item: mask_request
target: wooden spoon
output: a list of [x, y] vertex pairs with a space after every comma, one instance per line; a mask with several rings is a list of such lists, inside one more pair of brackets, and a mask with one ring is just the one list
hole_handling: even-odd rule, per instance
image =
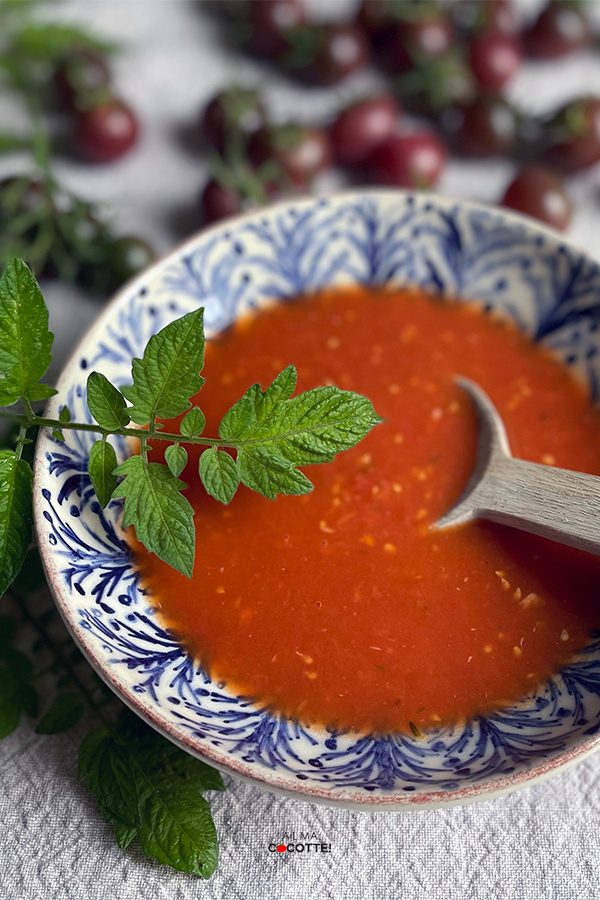
[[475, 382], [459, 376], [455, 381], [470, 395], [476, 409], [479, 421], [478, 449], [475, 467], [464, 492], [457, 502], [433, 527], [442, 528], [481, 518], [513, 527], [592, 553], [600, 554], [600, 477], [512, 458], [506, 431], [500, 415], [485, 392]]

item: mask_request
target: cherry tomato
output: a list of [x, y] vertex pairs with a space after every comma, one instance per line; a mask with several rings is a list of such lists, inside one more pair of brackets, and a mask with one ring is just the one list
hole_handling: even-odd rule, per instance
[[297, 28], [305, 23], [305, 14], [302, 0], [251, 0], [247, 5], [247, 24], [249, 32], [244, 45], [249, 52], [264, 58], [274, 59], [286, 52], [290, 46], [288, 37], [292, 30]]
[[507, 188], [502, 201], [503, 205], [519, 211], [538, 219], [559, 230], [565, 230], [570, 223], [573, 211], [572, 204], [567, 194], [563, 180], [552, 170], [540, 165], [531, 164], [522, 168]]
[[440, 12], [435, 11], [390, 23], [381, 38], [381, 52], [384, 66], [393, 73], [407, 72], [415, 65], [423, 64], [427, 60], [441, 57], [452, 48], [454, 37], [451, 21]]
[[583, 97], [566, 104], [554, 117], [547, 129], [548, 138], [544, 157], [548, 162], [568, 173], [584, 169], [600, 162], [600, 97]]
[[456, 111], [456, 122], [451, 124], [449, 132], [458, 153], [478, 157], [486, 157], [500, 155], [510, 155], [516, 145], [518, 133], [518, 124], [516, 115], [511, 106], [502, 98], [493, 94], [480, 94], [471, 103]]
[[107, 162], [117, 159], [131, 149], [138, 137], [139, 129], [137, 118], [131, 108], [123, 101], [117, 98], [113, 98], [106, 102], [88, 109], [81, 110], [76, 114], [74, 140], [79, 153], [84, 159], [94, 162]]
[[144, 240], [132, 235], [118, 237], [107, 246], [107, 261], [115, 287], [120, 285], [148, 267], [155, 259], [154, 249]]
[[73, 50], [69, 56], [61, 62], [55, 72], [53, 77], [55, 92], [60, 105], [63, 109], [73, 109], [80, 105], [87, 106], [89, 102], [108, 90], [111, 76], [108, 65], [104, 57], [96, 51], [90, 48], [81, 47]]
[[203, 188], [200, 198], [200, 207], [201, 219], [204, 224], [209, 224], [238, 213], [242, 208], [242, 198], [236, 190], [225, 186], [214, 179], [210, 179]]
[[593, 31], [590, 21], [581, 6], [567, 0], [550, 0], [526, 31], [524, 36], [526, 49], [531, 56], [548, 59], [558, 58], [590, 44], [593, 39]]
[[228, 140], [235, 142], [240, 139], [244, 142], [256, 131], [265, 124], [266, 117], [259, 93], [256, 90], [233, 86], [216, 94], [206, 106], [203, 113], [201, 126], [202, 132], [207, 141], [221, 153], [225, 150]]
[[404, 135], [393, 135], [375, 149], [369, 158], [369, 167], [372, 179], [377, 182], [390, 185], [423, 189], [432, 187], [437, 183], [447, 161], [447, 152], [443, 143], [435, 134], [426, 132]]
[[339, 164], [352, 166], [364, 163], [374, 149], [393, 134], [399, 114], [399, 107], [392, 95], [382, 95], [361, 100], [342, 110], [330, 128], [330, 135], [336, 160]]
[[249, 146], [249, 157], [253, 165], [258, 168], [269, 162], [276, 164], [285, 178], [289, 179], [293, 186], [300, 188], [305, 187], [315, 175], [328, 167], [332, 158], [332, 147], [327, 133], [321, 129], [301, 125], [290, 124], [286, 125], [274, 125], [260, 130], [251, 138]]
[[472, 71], [480, 87], [486, 90], [500, 90], [516, 73], [522, 64], [522, 55], [519, 41], [513, 36], [498, 31], [494, 32], [490, 31], [477, 34], [471, 41], [469, 47], [469, 58]]
[[370, 48], [363, 30], [353, 24], [334, 23], [317, 28], [312, 27], [303, 33], [309, 35], [308, 40], [313, 43], [313, 52], [311, 60], [296, 70], [296, 74], [309, 84], [326, 85], [333, 85], [345, 79], [348, 75], [365, 67], [370, 57]]

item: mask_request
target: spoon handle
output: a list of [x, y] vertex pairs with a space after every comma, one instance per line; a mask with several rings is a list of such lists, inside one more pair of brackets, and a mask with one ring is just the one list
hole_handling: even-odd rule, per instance
[[476, 516], [523, 530], [591, 553], [600, 554], [600, 477], [538, 464], [508, 457], [496, 456], [475, 493]]

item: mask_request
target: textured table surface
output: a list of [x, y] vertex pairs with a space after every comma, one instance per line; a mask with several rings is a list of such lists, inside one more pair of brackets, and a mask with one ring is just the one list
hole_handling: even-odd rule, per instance
[[[437, 900], [473, 898], [487, 900], [592, 900], [600, 897], [600, 752], [550, 779], [515, 794], [476, 805], [421, 812], [376, 814], [352, 813], [279, 798], [228, 778], [228, 790], [212, 803], [222, 844], [218, 873], [206, 883], [148, 863], [138, 851], [120, 852], [90, 797], [76, 779], [76, 749], [81, 732], [54, 737], [36, 736], [27, 723], [0, 745], [0, 900], [107, 900], [205, 897], [214, 900], [303, 900], [307, 898]], [[186, 138], [197, 119], [202, 100], [233, 76], [265, 81], [265, 71], [227, 55], [206, 10], [191, 0], [69, 0], [49, 6], [52, 15], [84, 21], [125, 42], [125, 50], [115, 63], [117, 85], [141, 113], [146, 133], [138, 150], [115, 166], [92, 169], [64, 160], [59, 168], [71, 186], [106, 204], [120, 229], [141, 232], [165, 252], [193, 227], [196, 196], [203, 179], [203, 163]], [[589, 55], [555, 65], [528, 67], [513, 88], [515, 100], [542, 111], [581, 91], [600, 88], [600, 59]], [[72, 289], [52, 285], [48, 289], [53, 329], [57, 332], [58, 365], [100, 308], [97, 302]], [[508, 162], [451, 165], [441, 188], [445, 193], [493, 202], [510, 176]], [[600, 258], [600, 172], [580, 177], [574, 187], [579, 209], [570, 237]], [[297, 109], [302, 116], [324, 116], [340, 102], [339, 90], [311, 96], [271, 77], [267, 89], [275, 114]], [[332, 853], [280, 857], [268, 852], [268, 844], [285, 834], [308, 832], [331, 844]], [[10, 98], [0, 96], [0, 124], [16, 124], [21, 114]], [[340, 12], [345, 1], [322, 0], [315, 5], [327, 14]], [[371, 74], [343, 88], [343, 97], [378, 79]], [[1, 173], [12, 162], [3, 159]]]

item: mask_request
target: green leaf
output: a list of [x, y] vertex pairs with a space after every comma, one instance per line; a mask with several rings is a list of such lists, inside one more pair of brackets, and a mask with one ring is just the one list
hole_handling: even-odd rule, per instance
[[290, 397], [296, 385], [296, 369], [291, 365], [280, 373], [264, 392], [257, 384], [253, 385], [222, 419], [219, 429], [220, 438], [238, 447], [237, 459], [241, 480], [245, 485], [272, 499], [278, 494], [304, 494], [312, 489], [311, 483], [295, 466], [331, 461], [337, 453], [356, 445], [380, 420], [368, 398], [331, 386], [318, 388]]
[[56, 389], [43, 383], [39, 383], [33, 386], [28, 392], [28, 399], [33, 402], [46, 400], [58, 393]]
[[243, 484], [270, 499], [274, 499], [278, 494], [299, 495], [309, 493], [313, 488], [312, 482], [289, 461], [261, 446], [257, 446], [247, 450], [240, 450], [238, 454], [238, 463], [240, 478]]
[[184, 447], [178, 444], [170, 444], [165, 451], [165, 460], [169, 469], [174, 476], [178, 477], [185, 468], [188, 460], [188, 454]]
[[116, 431], [126, 426], [130, 420], [126, 405], [125, 399], [119, 390], [103, 375], [97, 372], [91, 372], [87, 381], [87, 401], [90, 412], [96, 421], [101, 427], [111, 431]]
[[83, 47], [93, 49], [103, 53], [109, 52], [114, 48], [114, 44], [105, 39], [100, 39], [92, 32], [84, 28], [66, 23], [52, 22], [35, 22], [29, 21], [21, 27], [14, 37], [12, 43], [13, 47], [19, 54], [31, 59], [52, 62], [57, 62], [68, 56], [75, 50]]
[[13, 259], [7, 265], [0, 281], [0, 405], [12, 405], [22, 396], [32, 400], [40, 399], [41, 387], [38, 383], [50, 365], [53, 336], [48, 327], [48, 312], [36, 280], [27, 265], [21, 259]]
[[102, 728], [90, 733], [82, 742], [79, 752], [79, 778], [96, 798], [106, 819], [134, 828], [140, 824], [137, 783], [132, 776], [131, 762], [127, 748], [116, 742], [108, 729]]
[[202, 482], [207, 492], [221, 503], [228, 504], [234, 496], [240, 481], [240, 474], [236, 462], [226, 451], [211, 448], [204, 451], [200, 457], [199, 464], [199, 471]]
[[0, 597], [4, 594], [20, 570], [31, 541], [32, 517], [32, 474], [30, 466], [23, 459], [18, 459], [13, 451], [3, 450], [0, 454]]
[[26, 150], [31, 149], [32, 143], [31, 138], [16, 133], [2, 132], [0, 135], [0, 153], [9, 153], [20, 150]]
[[31, 666], [14, 666], [13, 653], [15, 658], [20, 657], [27, 659], [17, 651], [4, 650], [0, 667], [0, 739], [6, 737], [16, 729], [24, 712], [35, 715], [37, 704], [37, 695], [28, 680], [31, 672]]
[[224, 786], [220, 774], [204, 763], [188, 755], [163, 738], [130, 713], [125, 713], [110, 733], [106, 728], [95, 731], [86, 738], [80, 749], [80, 777], [96, 797], [106, 820], [115, 822], [117, 843], [124, 850], [136, 837], [147, 856], [176, 869], [207, 878], [215, 871], [219, 844], [208, 804], [200, 792], [206, 790], [222, 790]]
[[112, 497], [124, 497], [123, 527], [134, 526], [138, 540], [161, 559], [190, 578], [193, 570], [195, 544], [194, 509], [180, 491], [187, 486], [174, 476], [164, 464], [145, 462], [141, 456], [131, 456], [115, 470], [115, 474], [126, 476], [117, 487]]
[[50, 708], [40, 720], [35, 730], [38, 734], [55, 734], [69, 729], [79, 722], [84, 712], [84, 705], [80, 696], [75, 693], [65, 693], [57, 695]]
[[187, 414], [183, 418], [180, 423], [180, 433], [186, 437], [196, 437], [200, 435], [204, 429], [206, 422], [203, 412], [197, 407], [193, 406]]
[[133, 385], [122, 388], [122, 392], [133, 405], [129, 412], [131, 419], [141, 425], [149, 423], [156, 417], [169, 419], [186, 411], [191, 405], [189, 400], [200, 388], [204, 382], [199, 373], [203, 367], [204, 351], [203, 308], [187, 314], [168, 325], [150, 339], [141, 359], [133, 359], [132, 369]]
[[186, 782], [174, 782], [168, 778], [148, 779], [140, 768], [138, 772], [141, 786], [140, 809], [142, 824], [138, 833], [138, 838], [143, 851], [148, 857], [179, 870], [208, 879], [215, 872], [218, 862], [218, 838], [208, 803], [201, 795], [194, 796]]
[[117, 485], [117, 479], [114, 473], [117, 466], [117, 460], [114, 448], [106, 440], [98, 440], [91, 446], [88, 462], [88, 471], [93, 487], [101, 506], [105, 507], [110, 500]]
[[63, 424], [68, 424], [71, 420], [71, 413], [67, 406], [62, 406], [59, 412], [59, 421]]
[[121, 850], [126, 850], [132, 841], [138, 834], [138, 827], [128, 826], [121, 822], [117, 822], [115, 827], [117, 843]]

